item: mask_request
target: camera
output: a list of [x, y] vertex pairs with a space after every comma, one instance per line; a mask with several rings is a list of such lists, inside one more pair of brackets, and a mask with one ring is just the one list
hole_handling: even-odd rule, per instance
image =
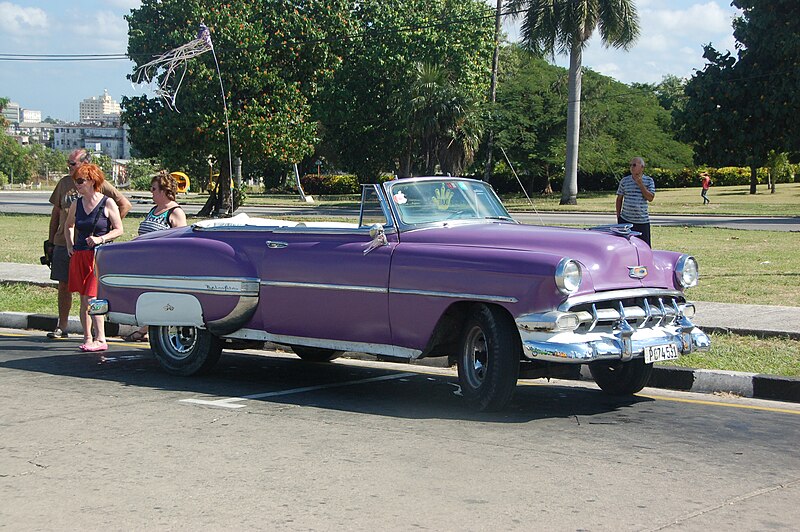
[[43, 244], [43, 249], [44, 255], [40, 257], [40, 263], [49, 267], [51, 267], [52, 260], [54, 247], [54, 244], [49, 241], [50, 240], [45, 240]]

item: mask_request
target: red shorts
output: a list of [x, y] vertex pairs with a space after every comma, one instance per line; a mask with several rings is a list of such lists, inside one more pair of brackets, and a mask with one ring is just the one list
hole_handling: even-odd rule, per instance
[[77, 292], [82, 295], [93, 297], [97, 297], [97, 278], [95, 274], [94, 254], [94, 250], [80, 250], [74, 252], [70, 260], [68, 287], [70, 292]]

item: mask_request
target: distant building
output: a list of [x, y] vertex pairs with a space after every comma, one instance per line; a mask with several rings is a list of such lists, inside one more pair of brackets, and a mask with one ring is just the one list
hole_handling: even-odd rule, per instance
[[18, 124], [20, 121], [20, 106], [18, 103], [9, 101], [7, 105], [3, 108], [2, 113], [3, 118], [11, 124]]
[[41, 144], [52, 148], [52, 143], [54, 126], [53, 124], [38, 122], [20, 122], [9, 127], [9, 134], [15, 138], [22, 145]]
[[105, 89], [103, 95], [90, 97], [80, 102], [79, 107], [79, 121], [83, 123], [103, 120], [113, 116], [119, 117], [121, 110], [119, 103], [112, 99]]
[[21, 109], [20, 114], [20, 121], [26, 123], [40, 123], [42, 120], [42, 116], [41, 111], [37, 110], [25, 109]]
[[54, 127], [54, 133], [53, 148], [62, 151], [68, 152], [79, 148], [83, 148], [104, 154], [113, 159], [130, 159], [130, 146], [128, 138], [128, 125], [103, 125], [97, 124], [59, 124]]

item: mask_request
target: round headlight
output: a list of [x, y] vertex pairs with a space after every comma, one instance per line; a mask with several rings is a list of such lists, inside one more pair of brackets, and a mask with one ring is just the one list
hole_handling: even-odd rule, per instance
[[559, 263], [555, 272], [555, 281], [558, 288], [561, 292], [568, 295], [577, 291], [580, 286], [582, 278], [582, 274], [580, 266], [575, 260], [564, 258]]
[[681, 255], [676, 264], [675, 269], [676, 282], [682, 287], [685, 288], [693, 287], [697, 284], [699, 276], [699, 270], [697, 261], [694, 257], [687, 255]]

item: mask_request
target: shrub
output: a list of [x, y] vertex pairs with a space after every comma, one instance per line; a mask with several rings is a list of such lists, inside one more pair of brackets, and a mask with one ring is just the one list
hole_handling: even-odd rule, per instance
[[131, 182], [131, 188], [138, 191], [149, 191], [152, 180], [152, 175], [144, 175], [134, 178]]
[[4, 186], [8, 184], [9, 182], [8, 176], [5, 173], [1, 172], [0, 173], [0, 186]]
[[360, 185], [357, 177], [353, 174], [326, 174], [322, 175], [312, 174], [307, 174], [301, 177], [301, 183], [306, 194], [319, 195], [333, 195], [356, 194], [360, 193]]

